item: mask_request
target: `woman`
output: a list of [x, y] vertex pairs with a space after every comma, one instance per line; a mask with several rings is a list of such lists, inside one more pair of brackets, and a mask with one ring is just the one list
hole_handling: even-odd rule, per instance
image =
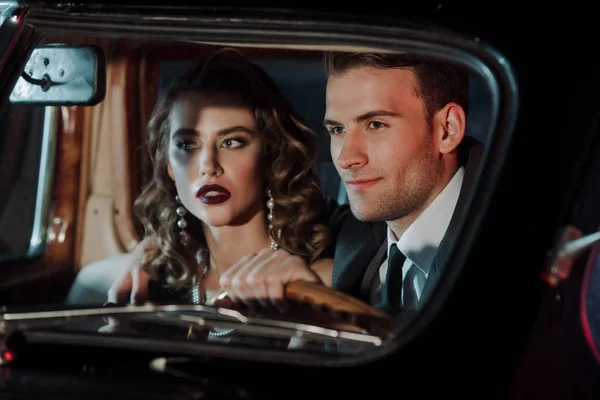
[[269, 248], [273, 250], [282, 248], [303, 258], [305, 262], [330, 271], [330, 232], [323, 219], [325, 204], [314, 167], [316, 135], [294, 115], [290, 106], [266, 73], [232, 49], [224, 49], [195, 64], [171, 85], [157, 105], [149, 123], [149, 150], [153, 171], [152, 179], [135, 202], [135, 211], [146, 229], [146, 237], [152, 238], [154, 245], [147, 246], [142, 261], [142, 267], [152, 279], [150, 301], [180, 300], [203, 304], [219, 291], [219, 277], [242, 257]]

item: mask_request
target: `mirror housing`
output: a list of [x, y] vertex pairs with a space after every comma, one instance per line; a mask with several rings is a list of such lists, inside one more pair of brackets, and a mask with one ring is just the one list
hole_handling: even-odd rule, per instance
[[94, 106], [104, 99], [106, 90], [106, 72], [105, 57], [102, 48], [96, 46], [51, 44], [34, 49], [9, 98], [11, 103], [35, 105], [56, 106]]

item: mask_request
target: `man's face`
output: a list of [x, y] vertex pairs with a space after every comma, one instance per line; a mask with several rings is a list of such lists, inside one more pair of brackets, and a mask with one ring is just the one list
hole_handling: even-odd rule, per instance
[[346, 188], [352, 212], [361, 221], [390, 221], [421, 212], [431, 199], [433, 190], [442, 173], [441, 157], [432, 134], [424, 103], [417, 90], [418, 86], [414, 73], [409, 69], [384, 69], [362, 68], [330, 76], [327, 84], [325, 125], [331, 136], [331, 156]]

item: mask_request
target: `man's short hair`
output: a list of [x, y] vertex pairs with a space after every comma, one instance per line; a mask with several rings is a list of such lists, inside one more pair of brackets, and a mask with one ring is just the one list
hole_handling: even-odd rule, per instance
[[369, 67], [378, 69], [397, 68], [404, 68], [409, 69], [415, 73], [418, 84], [417, 95], [424, 100], [428, 119], [432, 118], [433, 114], [450, 102], [455, 102], [461, 105], [466, 115], [468, 110], [469, 75], [467, 69], [454, 63], [427, 56], [414, 54], [360, 53], [326, 52], [324, 58], [325, 69], [327, 76], [344, 73], [354, 69]]

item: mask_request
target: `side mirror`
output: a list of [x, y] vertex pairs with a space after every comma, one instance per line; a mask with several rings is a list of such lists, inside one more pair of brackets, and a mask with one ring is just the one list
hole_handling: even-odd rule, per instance
[[89, 106], [97, 104], [104, 99], [106, 88], [106, 70], [104, 52], [99, 46], [73, 46], [57, 44], [51, 44], [34, 49], [28, 61], [9, 98], [11, 103], [54, 106], [85, 105]]

